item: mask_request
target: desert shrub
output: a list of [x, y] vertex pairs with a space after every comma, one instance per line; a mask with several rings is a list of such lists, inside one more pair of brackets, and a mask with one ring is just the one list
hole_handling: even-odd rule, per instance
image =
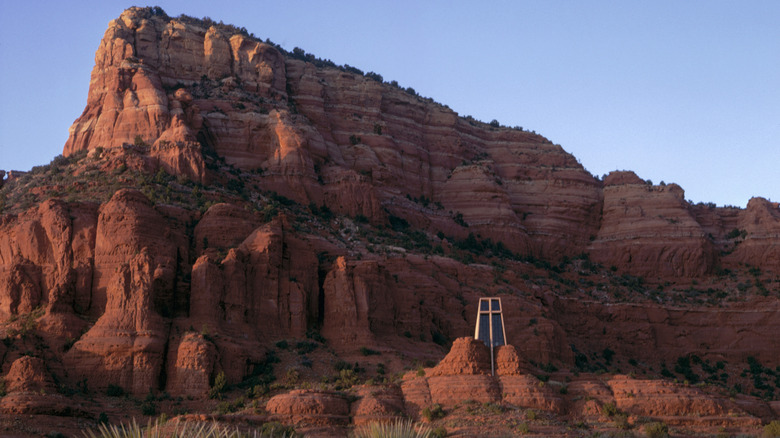
[[630, 425], [628, 421], [628, 415], [624, 413], [617, 413], [612, 417], [614, 423], [617, 428], [625, 430], [630, 428]]
[[339, 372], [346, 369], [352, 369], [352, 364], [343, 360], [338, 360], [334, 365], [334, 370]]
[[442, 346], [447, 346], [449, 342], [448, 341], [447, 337], [440, 332], [438, 331], [433, 331], [432, 335], [432, 339], [435, 344]]
[[488, 402], [484, 402], [482, 406], [485, 410], [491, 413], [496, 414], [500, 414], [504, 413], [506, 409], [501, 405], [497, 403]]
[[763, 429], [761, 437], [768, 438], [780, 437], [780, 420], [774, 420], [766, 425]]
[[377, 355], [379, 355], [382, 354], [378, 351], [365, 347], [361, 347], [360, 350], [361, 354], [364, 356]]
[[608, 417], [612, 417], [619, 413], [619, 411], [616, 406], [614, 402], [608, 402], [603, 405], [601, 411], [602, 409], [602, 414]]
[[358, 383], [359, 378], [355, 371], [351, 369], [342, 369], [339, 373], [339, 375], [336, 380], [336, 385], [337, 389], [345, 389], [349, 388]]
[[447, 431], [445, 427], [441, 426], [439, 426], [432, 430], [430, 436], [432, 438], [443, 438], [447, 436]]
[[669, 436], [668, 430], [668, 426], [664, 423], [660, 422], [653, 422], [644, 426], [644, 430], [645, 434], [648, 438], [664, 438]]
[[141, 405], [141, 411], [142, 415], [147, 416], [152, 416], [156, 415], [157, 411], [157, 404], [152, 401], [146, 400], [148, 401], [144, 401]]
[[209, 397], [213, 399], [221, 397], [221, 394], [224, 390], [227, 384], [226, 376], [224, 372], [220, 371], [216, 377], [213, 384], [208, 393]]
[[741, 230], [737, 228], [733, 228], [726, 236], [727, 239], [734, 239], [740, 237], [744, 238], [745, 236], [746, 238], [747, 233], [745, 230]]
[[124, 395], [125, 393], [124, 389], [120, 386], [112, 384], [109, 384], [107, 389], [106, 391], [106, 395], [112, 397], [120, 397]]
[[241, 397], [233, 401], [225, 401], [221, 402], [217, 405], [216, 412], [222, 415], [239, 411], [245, 405], [245, 401], [243, 397]]
[[522, 422], [517, 425], [516, 430], [519, 434], [528, 434], [530, 430], [530, 429], [527, 423], [523, 422]]
[[306, 354], [310, 353], [316, 349], [317, 348], [317, 344], [313, 342], [305, 341], [300, 341], [296, 343], [295, 348], [298, 354]]
[[441, 405], [436, 403], [423, 409], [421, 413], [422, 417], [429, 421], [432, 421], [441, 418], [443, 418], [446, 414]]
[[430, 438], [434, 437], [433, 432], [429, 427], [421, 425], [416, 425], [408, 420], [399, 420], [392, 423], [372, 423], [358, 427], [354, 433], [354, 438]]
[[614, 358], [615, 352], [609, 348], [605, 348], [602, 353], [602, 354], [608, 366], [609, 364], [610, 366], [613, 356]]

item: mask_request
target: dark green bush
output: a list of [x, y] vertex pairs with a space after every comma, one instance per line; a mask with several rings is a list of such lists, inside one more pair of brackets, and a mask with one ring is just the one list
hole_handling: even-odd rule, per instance
[[106, 395], [112, 397], [120, 397], [124, 395], [125, 393], [124, 389], [120, 386], [112, 384], [109, 384], [107, 389], [106, 391]]

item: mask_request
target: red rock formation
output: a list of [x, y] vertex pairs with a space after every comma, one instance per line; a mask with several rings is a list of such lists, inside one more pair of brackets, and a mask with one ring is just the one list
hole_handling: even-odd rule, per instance
[[[200, 180], [206, 178], [199, 148], [212, 148], [228, 162], [244, 169], [264, 168], [266, 187], [301, 201], [326, 202], [344, 214], [362, 214], [380, 222], [384, 216], [382, 205], [405, 194], [438, 202], [448, 211], [461, 212], [473, 231], [504, 242], [511, 248], [555, 257], [573, 253], [572, 245], [583, 248], [589, 236], [596, 233], [600, 200], [599, 184], [567, 153], [537, 135], [505, 129], [487, 129], [466, 122], [450, 110], [362, 77], [285, 58], [275, 47], [238, 35], [229, 36], [214, 28], [153, 16], [141, 9], [130, 9], [111, 22], [97, 53], [87, 107], [74, 125], [64, 150], [65, 156], [84, 149], [105, 148], [141, 142], [153, 145], [150, 152], [167, 172]], [[395, 206], [395, 213], [408, 217], [414, 224], [464, 235], [464, 231], [445, 216], [433, 221], [413, 205]], [[295, 103], [295, 110], [288, 107], [287, 97]]]
[[40, 416], [52, 416], [63, 417], [67, 416], [82, 417], [87, 415], [82, 404], [62, 395], [58, 394], [53, 378], [49, 373], [43, 360], [39, 358], [28, 356], [23, 356], [13, 362], [8, 373], [4, 378], [6, 394], [0, 398], [0, 413], [9, 416], [21, 414], [33, 418]]
[[464, 337], [455, 340], [449, 353], [445, 357], [429, 374], [429, 376], [478, 375], [482, 375], [491, 374], [491, 364], [490, 351], [483, 342], [470, 337]]
[[256, 215], [231, 204], [221, 203], [211, 206], [199, 221], [194, 230], [194, 238], [196, 253], [200, 254], [206, 247], [224, 250], [237, 246], [257, 228], [261, 222]]
[[512, 345], [505, 345], [497, 348], [495, 352], [495, 373], [500, 376], [507, 375], [518, 375], [526, 373], [530, 370], [530, 364], [523, 358], [519, 356], [516, 348]]
[[394, 385], [377, 388], [365, 386], [358, 389], [357, 394], [360, 398], [351, 404], [350, 411], [352, 418], [352, 422], [356, 425], [360, 425], [380, 421], [388, 421], [404, 417], [404, 401], [403, 394], [399, 387]]
[[42, 359], [29, 356], [23, 356], [13, 362], [8, 373], [5, 377], [5, 389], [9, 392], [29, 392], [52, 391], [56, 389], [52, 377], [50, 376]]
[[162, 370], [164, 349], [167, 336], [162, 318], [154, 309], [153, 302], [155, 270], [151, 255], [145, 247], [130, 263], [120, 265], [107, 291], [107, 299], [105, 311], [90, 330], [63, 356], [71, 378], [76, 381], [87, 380], [90, 388], [105, 389], [110, 384], [117, 385], [135, 394], [143, 394], [159, 386], [159, 377]]
[[762, 198], [753, 198], [748, 202], [747, 209], [741, 212], [735, 228], [746, 232], [744, 240], [736, 246], [732, 254], [725, 257], [727, 263], [741, 263], [762, 268], [777, 275], [780, 264], [780, 246], [777, 241], [780, 237], [780, 202], [771, 202]]
[[644, 182], [631, 172], [613, 172], [604, 179], [604, 201], [601, 226], [589, 248], [592, 259], [609, 266], [616, 266], [620, 269], [639, 276], [658, 276], [668, 278], [701, 276], [711, 271], [715, 261], [714, 248], [690, 211], [682, 189], [676, 184], [654, 186]]
[[295, 390], [288, 393], [272, 397], [266, 404], [266, 410], [280, 419], [288, 423], [296, 423], [334, 425], [340, 425], [349, 423], [349, 405], [346, 399], [340, 394], [333, 392], [309, 390]]
[[210, 387], [210, 380], [214, 370], [216, 361], [216, 353], [214, 345], [201, 335], [192, 333], [186, 333], [180, 338], [178, 343], [171, 343], [168, 353], [168, 363], [167, 374], [169, 378], [167, 385], [169, 392], [185, 396], [202, 397], [208, 394]]
[[586, 351], [600, 351], [607, 347], [627, 357], [649, 363], [674, 362], [677, 358], [695, 354], [701, 357], [744, 363], [751, 354], [762, 362], [773, 364], [777, 361], [776, 351], [780, 351], [780, 340], [776, 335], [780, 330], [780, 303], [773, 299], [762, 303], [760, 312], [756, 310], [756, 303], [736, 305], [726, 309], [705, 307], [697, 308], [663, 307], [650, 304], [614, 304], [607, 306], [594, 302], [564, 299], [557, 302], [556, 306], [560, 311], [560, 317], [556, 317], [568, 334], [568, 342]]
[[92, 299], [89, 307], [91, 315], [100, 315], [106, 303], [108, 286], [113, 280], [116, 271], [121, 265], [129, 263], [142, 249], [147, 249], [152, 259], [149, 268], [151, 276], [152, 298], [156, 310], [161, 313], [168, 313], [173, 304], [173, 286], [178, 260], [181, 250], [176, 247], [173, 233], [164, 217], [141, 192], [134, 190], [119, 190], [110, 201], [101, 207], [94, 247], [95, 255], [95, 272]]
[[[401, 408], [411, 415], [436, 402], [449, 406], [466, 399], [509, 404], [591, 419], [603, 403], [615, 401], [633, 415], [674, 416], [688, 404], [715, 422], [733, 411], [746, 424], [777, 414], [777, 407], [749, 397], [728, 401], [666, 383], [575, 377], [565, 395], [561, 381], [539, 382], [530, 363], [551, 363], [570, 370], [577, 350], [592, 355], [610, 347], [621, 360], [632, 358], [656, 366], [690, 355], [729, 363], [731, 374], [751, 355], [772, 369], [778, 364], [778, 304], [774, 282], [780, 260], [780, 205], [760, 198], [751, 199], [747, 210], [688, 204], [679, 185], [648, 185], [632, 172], [612, 172], [602, 183], [585, 171], [575, 158], [537, 134], [465, 120], [446, 107], [361, 75], [334, 68], [320, 68], [229, 28], [133, 7], [111, 22], [96, 54], [87, 106], [72, 128], [63, 153], [75, 159], [92, 150], [64, 175], [9, 174], [3, 192], [39, 196], [40, 204], [0, 216], [0, 330], [10, 346], [0, 345], [3, 372], [14, 372], [19, 351], [41, 347], [50, 373], [67, 387], [85, 379], [93, 391], [116, 384], [137, 395], [164, 389], [174, 395], [202, 397], [219, 371], [235, 384], [250, 376], [278, 340], [323, 336], [327, 344], [313, 369], [322, 373], [334, 354], [349, 358], [365, 347], [381, 352], [396, 372], [411, 361], [439, 360], [453, 338], [452, 352], [436, 367], [376, 393], [363, 391], [351, 408], [343, 397], [327, 392], [300, 392], [268, 404], [290, 422], [324, 414], [327, 424], [345, 425], [351, 412], [357, 422], [394, 417]], [[473, 331], [477, 297], [502, 293], [508, 345], [495, 350], [495, 376], [490, 375], [490, 355], [479, 341], [457, 338]], [[708, 307], [669, 302], [672, 291], [695, 286], [694, 280], [725, 290], [728, 298]], [[495, 246], [481, 252], [457, 248], [470, 233], [478, 247], [490, 239], [518, 253], [510, 257], [488, 257]], [[78, 199], [81, 188], [100, 185], [128, 187], [84, 202], [56, 199], [64, 191]], [[620, 286], [621, 274], [643, 276], [658, 296]], [[191, 192], [199, 206], [153, 194], [159, 189]], [[69, 177], [104, 173], [105, 179], [75, 183]], [[634, 386], [646, 389], [636, 401], [620, 392]], [[336, 217], [311, 217], [311, 212], [328, 208]], [[625, 304], [605, 291], [630, 292]], [[161, 169], [177, 178], [163, 178], [148, 182]], [[41, 406], [41, 412], [64, 412], [61, 406]], [[18, 333], [23, 321], [29, 335]]]

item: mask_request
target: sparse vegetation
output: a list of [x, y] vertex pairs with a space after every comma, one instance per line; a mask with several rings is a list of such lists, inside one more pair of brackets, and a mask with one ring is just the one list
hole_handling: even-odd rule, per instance
[[220, 398], [223, 391], [224, 391], [227, 384], [227, 379], [225, 373], [222, 371], [220, 371], [215, 378], [214, 382], [210, 389], [208, 394], [209, 398], [215, 399]]
[[644, 430], [645, 435], [649, 438], [667, 438], [669, 435], [668, 427], [665, 423], [659, 422], [653, 422], [645, 425]]
[[762, 438], [771, 438], [780, 437], [780, 420], [774, 420], [764, 426], [762, 433]]
[[443, 408], [440, 404], [436, 403], [427, 407], [422, 410], [421, 415], [424, 418], [428, 421], [433, 421], [440, 418], [443, 418], [446, 414]]
[[120, 397], [124, 395], [125, 395], [125, 393], [124, 389], [120, 386], [112, 384], [109, 384], [106, 391], [106, 395], [112, 397]]
[[434, 438], [433, 432], [429, 427], [421, 425], [417, 425], [408, 420], [400, 420], [390, 423], [381, 423], [375, 422], [357, 428], [354, 433], [355, 438]]
[[96, 430], [89, 430], [84, 432], [84, 436], [90, 438], [153, 438], [176, 437], [201, 438], [243, 438], [247, 437], [260, 438], [291, 438], [296, 436], [293, 428], [276, 423], [266, 423], [260, 430], [243, 431], [237, 428], [217, 423], [191, 422], [179, 422], [173, 427], [166, 427], [163, 421], [152, 422], [150, 419], [146, 427], [139, 425], [134, 418], [129, 424], [112, 425], [100, 422]]

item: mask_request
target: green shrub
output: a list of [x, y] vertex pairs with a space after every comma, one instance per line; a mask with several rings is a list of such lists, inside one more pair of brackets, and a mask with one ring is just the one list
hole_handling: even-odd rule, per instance
[[443, 418], [446, 414], [441, 405], [437, 403], [423, 409], [421, 413], [422, 417], [429, 421], [432, 421], [441, 418]]
[[628, 415], [624, 413], [617, 413], [612, 417], [614, 422], [615, 426], [620, 429], [626, 430], [630, 428], [630, 425], [628, 421]]
[[441, 426], [439, 426], [432, 430], [431, 434], [430, 435], [431, 438], [443, 438], [447, 436], [447, 431], [445, 427]]
[[431, 438], [435, 436], [430, 428], [422, 425], [416, 425], [410, 421], [406, 420], [399, 420], [393, 423], [372, 423], [358, 427], [354, 433], [354, 438]]
[[307, 354], [313, 351], [317, 348], [317, 344], [313, 342], [305, 341], [300, 341], [296, 343], [295, 348], [298, 354]]
[[157, 411], [157, 405], [152, 401], [144, 401], [141, 405], [141, 411], [142, 415], [147, 416], [152, 416], [156, 415]]
[[652, 422], [644, 426], [644, 430], [645, 434], [648, 438], [664, 438], [669, 436], [668, 430], [668, 426], [664, 423], [660, 422]]
[[221, 402], [217, 405], [216, 412], [223, 415], [230, 413], [236, 412], [245, 406], [245, 401], [243, 397], [241, 397], [231, 402], [227, 401]]
[[344, 369], [339, 372], [339, 375], [335, 382], [337, 389], [347, 389], [358, 383], [359, 379], [358, 375], [351, 369]]
[[761, 436], [765, 438], [771, 438], [780, 437], [780, 421], [774, 420], [765, 426]]
[[112, 384], [109, 384], [107, 389], [106, 391], [106, 395], [112, 397], [120, 397], [124, 395], [125, 393], [124, 389], [120, 386]]
[[361, 354], [364, 356], [377, 355], [379, 355], [382, 354], [378, 351], [365, 347], [361, 347], [360, 350]]
[[220, 371], [216, 377], [214, 383], [209, 391], [209, 398], [215, 399], [221, 397], [221, 394], [224, 390], [227, 384], [226, 376], [224, 372]]
[[531, 431], [527, 423], [523, 422], [521, 422], [521, 423], [517, 425], [516, 430], [519, 434], [527, 434]]
[[612, 417], [619, 413], [619, 411], [616, 406], [614, 402], [608, 402], [603, 405], [601, 411], [602, 409], [602, 414], [608, 417]]

